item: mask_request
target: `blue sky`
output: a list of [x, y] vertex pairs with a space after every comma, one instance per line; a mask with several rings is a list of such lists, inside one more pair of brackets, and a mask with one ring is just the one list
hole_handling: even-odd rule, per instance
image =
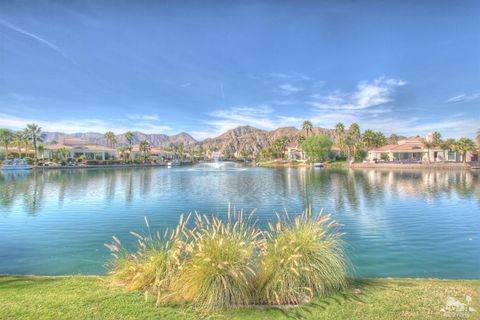
[[371, 128], [389, 133], [414, 135], [436, 130], [449, 137], [474, 136], [480, 124], [480, 1], [198, 1], [4, 1], [0, 2], [0, 127], [19, 129], [29, 122], [38, 122], [45, 130], [67, 132], [112, 130], [118, 134], [130, 129], [151, 133], [174, 134], [185, 130], [198, 139], [215, 136], [238, 125], [250, 125], [269, 130], [282, 126], [299, 126], [305, 118], [322, 127], [333, 127], [339, 120], [347, 125], [356, 120], [363, 129]]

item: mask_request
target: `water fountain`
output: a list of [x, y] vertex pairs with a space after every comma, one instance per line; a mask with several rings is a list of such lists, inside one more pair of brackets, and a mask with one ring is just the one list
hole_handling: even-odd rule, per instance
[[240, 166], [240, 165], [232, 161], [222, 161], [221, 159], [221, 155], [219, 152], [215, 152], [212, 157], [213, 162], [205, 162], [197, 165], [190, 169], [188, 170], [197, 171], [242, 171], [247, 169]]

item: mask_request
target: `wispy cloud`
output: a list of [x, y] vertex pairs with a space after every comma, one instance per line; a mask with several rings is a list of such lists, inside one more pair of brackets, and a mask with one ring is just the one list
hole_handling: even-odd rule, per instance
[[480, 93], [466, 94], [464, 93], [450, 98], [445, 101], [447, 103], [466, 103], [474, 101], [479, 99], [480, 97]]
[[384, 105], [392, 101], [392, 95], [397, 87], [405, 86], [406, 82], [402, 80], [390, 78], [380, 77], [371, 82], [362, 81], [358, 84], [355, 92], [351, 93], [347, 93], [340, 91], [335, 91], [330, 94], [325, 96], [313, 95], [314, 100], [313, 100], [308, 103], [316, 109], [344, 110], [361, 110], [373, 107]]
[[273, 73], [269, 73], [267, 76], [270, 78], [275, 79], [279, 81], [306, 81], [311, 80], [311, 77], [305, 74], [297, 72], [275, 72]]
[[[382, 77], [370, 82], [364, 80], [358, 84], [354, 92], [346, 92], [337, 90], [325, 95], [314, 94], [308, 102], [312, 108], [312, 122], [316, 125], [333, 129], [336, 123], [341, 122], [348, 125], [354, 122], [358, 122], [363, 130], [370, 129], [382, 131], [387, 134], [394, 133], [404, 135], [422, 135], [434, 131], [439, 131], [445, 136], [452, 137], [471, 136], [478, 126], [480, 119], [458, 114], [442, 118], [438, 117], [434, 120], [412, 115], [402, 116], [394, 112], [395, 97], [396, 89], [405, 85], [407, 81]], [[424, 110], [424, 108], [408, 107], [409, 111]]]
[[298, 93], [304, 90], [304, 88], [290, 84], [283, 84], [279, 86], [277, 91], [281, 94], [284, 95], [290, 95]]
[[0, 25], [1, 25], [9, 29], [17, 32], [33, 39], [45, 45], [51, 49], [55, 51], [64, 57], [68, 59], [67, 55], [66, 54], [61, 48], [49, 41], [37, 35], [25, 30], [2, 19], [0, 19]]
[[64, 119], [55, 121], [34, 119], [19, 117], [4, 113], [0, 113], [0, 127], [5, 127], [14, 130], [21, 130], [29, 123], [36, 123], [42, 127], [44, 131], [57, 131], [66, 133], [87, 132], [101, 132], [112, 131], [116, 133], [123, 133], [127, 131], [140, 131], [144, 133], [172, 133], [172, 129], [168, 126], [162, 125], [150, 120], [139, 117], [139, 121], [131, 121], [127, 123], [118, 121], [113, 121], [98, 119]]
[[128, 118], [132, 120], [153, 121], [157, 121], [159, 120], [159, 116], [155, 114], [147, 115], [141, 115], [136, 114], [132, 115], [127, 115], [127, 119]]

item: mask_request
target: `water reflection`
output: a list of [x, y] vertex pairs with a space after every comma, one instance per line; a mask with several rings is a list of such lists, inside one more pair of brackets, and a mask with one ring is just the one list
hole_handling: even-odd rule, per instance
[[[209, 173], [197, 174], [188, 170], [167, 171], [162, 174], [151, 168], [130, 169], [66, 170], [7, 172], [0, 172], [0, 213], [9, 214], [8, 208], [14, 205], [23, 204], [23, 212], [34, 215], [39, 211], [45, 201], [56, 201], [61, 208], [66, 199], [76, 199], [84, 197], [100, 197], [107, 203], [114, 202], [120, 195], [120, 200], [130, 204], [138, 196], [147, 200], [152, 194], [157, 195], [173, 190], [200, 197], [216, 192], [224, 199], [238, 203], [248, 203], [259, 206], [272, 200], [263, 198], [274, 195], [280, 198], [298, 200], [300, 208], [316, 202], [320, 198], [327, 202], [333, 201], [333, 211], [358, 211], [363, 200], [365, 206], [372, 207], [380, 205], [386, 197], [423, 199], [430, 201], [440, 197], [450, 197], [454, 196], [464, 199], [475, 197], [480, 205], [480, 191], [479, 174], [471, 171], [397, 171], [375, 170], [324, 170], [290, 169], [270, 171], [250, 169], [257, 174], [243, 176], [239, 174], [229, 177], [212, 177]], [[123, 189], [123, 196], [119, 191]], [[257, 203], [251, 203], [254, 199]]]
[[480, 189], [479, 172], [467, 171], [413, 171], [286, 169], [249, 168], [245, 170], [192, 170], [180, 167], [171, 169], [157, 168], [87, 169], [0, 173], [0, 273], [53, 274], [83, 273], [99, 274], [104, 272], [103, 266], [109, 254], [102, 245], [114, 234], [129, 243], [129, 231], [144, 229], [144, 216], [148, 217], [151, 227], [157, 229], [173, 225], [177, 222], [180, 213], [197, 209], [206, 213], [225, 213], [228, 202], [247, 210], [256, 208], [260, 225], [273, 218], [276, 211], [298, 212], [310, 204], [315, 211], [325, 207], [344, 227], [349, 252], [360, 276], [414, 276], [456, 278], [480, 278]]

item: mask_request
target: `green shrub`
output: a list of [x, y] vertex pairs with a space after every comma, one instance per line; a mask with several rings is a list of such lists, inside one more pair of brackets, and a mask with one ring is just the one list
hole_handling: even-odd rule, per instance
[[323, 215], [323, 211], [314, 216], [309, 208], [292, 221], [288, 215], [277, 215], [277, 224], [269, 224], [269, 231], [265, 233], [266, 243], [262, 252], [262, 262], [257, 279], [257, 298], [260, 303], [273, 304], [296, 304], [308, 302], [312, 296], [321, 296], [334, 289], [342, 289], [346, 284], [346, 260], [342, 248], [342, 244], [339, 238], [340, 234], [331, 228], [336, 225], [329, 215]]

